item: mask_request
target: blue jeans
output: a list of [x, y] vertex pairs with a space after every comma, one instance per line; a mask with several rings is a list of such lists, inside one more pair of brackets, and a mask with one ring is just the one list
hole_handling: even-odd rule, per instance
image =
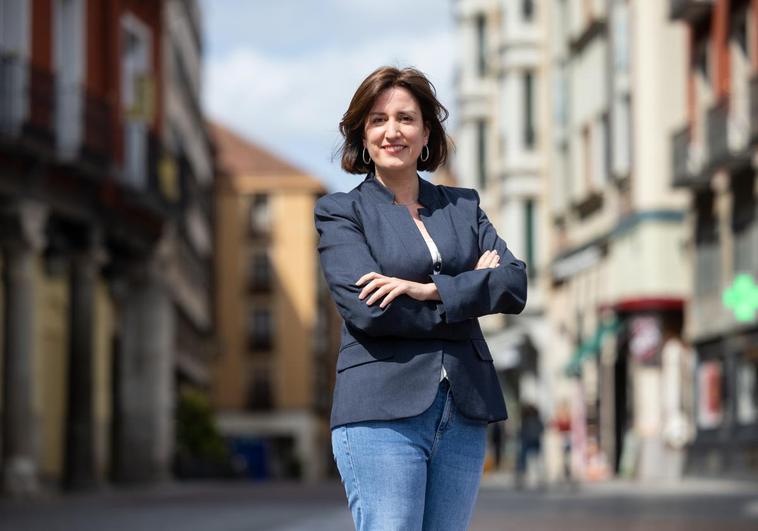
[[332, 429], [332, 446], [334, 455], [346, 492], [349, 506], [357, 531], [458, 531], [467, 529], [475, 504], [484, 462], [486, 435], [486, 422], [466, 418], [456, 410], [447, 380], [442, 380], [434, 403], [423, 413], [414, 417], [395, 420], [357, 422]]

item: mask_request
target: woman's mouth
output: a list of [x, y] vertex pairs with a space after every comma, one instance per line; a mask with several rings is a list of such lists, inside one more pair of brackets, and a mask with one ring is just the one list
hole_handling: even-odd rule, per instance
[[401, 145], [389, 145], [385, 146], [382, 146], [382, 149], [392, 154], [396, 154], [403, 150], [407, 146]]

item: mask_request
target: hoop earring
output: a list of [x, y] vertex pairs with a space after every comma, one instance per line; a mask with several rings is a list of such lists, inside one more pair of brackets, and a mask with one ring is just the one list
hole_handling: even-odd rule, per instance
[[370, 155], [369, 157], [365, 147], [363, 147], [362, 154], [362, 156], [361, 157], [364, 164], [369, 165], [371, 162]]
[[[430, 150], [428, 146], [429, 145], [424, 145], [422, 149], [420, 159], [423, 162], [427, 162], [425, 161], [429, 160], [430, 154]], [[426, 149], [426, 156], [424, 156], [424, 149]]]

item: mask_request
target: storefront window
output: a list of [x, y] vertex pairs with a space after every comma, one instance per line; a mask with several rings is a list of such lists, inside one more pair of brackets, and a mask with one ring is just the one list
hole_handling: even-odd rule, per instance
[[743, 425], [755, 423], [758, 419], [758, 386], [755, 385], [758, 378], [758, 349], [754, 349], [746, 353], [745, 357], [738, 362], [736, 379], [737, 389], [737, 419], [738, 423]]
[[697, 419], [699, 427], [705, 429], [718, 427], [722, 423], [724, 405], [723, 398], [723, 362], [720, 360], [709, 360], [703, 362], [699, 365], [697, 375], [698, 397]]

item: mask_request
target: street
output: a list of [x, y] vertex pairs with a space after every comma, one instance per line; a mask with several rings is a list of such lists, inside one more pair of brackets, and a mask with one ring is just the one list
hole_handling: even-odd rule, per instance
[[[313, 485], [286, 483], [174, 483], [140, 489], [113, 489], [85, 494], [53, 495], [37, 501], [10, 500], [0, 500], [0, 531], [246, 531], [259, 530], [288, 531], [351, 531], [352, 527], [341, 484], [332, 482]], [[755, 484], [710, 480], [689, 481], [678, 485], [644, 485], [619, 481], [577, 488], [557, 487], [541, 491], [516, 491], [506, 481], [489, 478], [483, 483], [471, 529], [475, 531], [560, 529], [564, 531], [583, 530], [688, 530], [746, 530], [758, 528], [758, 489]]]

